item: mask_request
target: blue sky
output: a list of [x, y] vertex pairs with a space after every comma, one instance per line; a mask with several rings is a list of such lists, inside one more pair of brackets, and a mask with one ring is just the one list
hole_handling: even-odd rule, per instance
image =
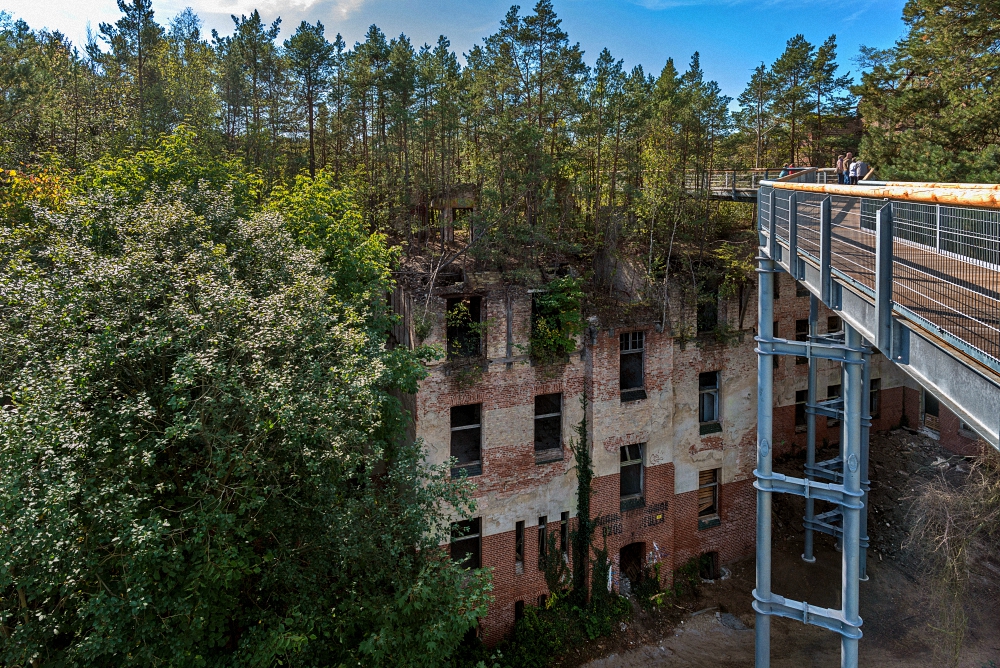
[[[735, 97], [742, 91], [753, 68], [762, 61], [771, 63], [781, 52], [787, 39], [800, 32], [817, 45], [832, 33], [838, 36], [840, 61], [844, 70], [857, 70], [852, 61], [861, 45], [888, 47], [903, 34], [901, 15], [905, 0], [611, 0], [554, 0], [555, 8], [572, 40], [579, 41], [591, 64], [604, 46], [629, 67], [640, 64], [649, 72], [658, 73], [668, 57], [673, 57], [679, 68], [685, 67], [692, 53], [699, 50], [706, 76], [719, 82], [725, 94]], [[512, 0], [153, 0], [157, 18], [164, 23], [187, 5], [192, 7], [209, 27], [226, 34], [232, 30], [230, 14], [249, 13], [256, 6], [267, 21], [281, 15], [284, 40], [301, 20], [323, 21], [331, 38], [339, 31], [350, 45], [361, 38], [373, 22], [391, 37], [404, 31], [416, 44], [436, 42], [438, 34], [445, 34], [460, 54], [495, 30]], [[2, 8], [33, 26], [59, 29], [80, 45], [85, 41], [88, 22], [95, 33], [100, 22], [113, 22], [119, 15], [115, 0], [3, 0]], [[529, 12], [534, 0], [524, 0], [521, 13]]]

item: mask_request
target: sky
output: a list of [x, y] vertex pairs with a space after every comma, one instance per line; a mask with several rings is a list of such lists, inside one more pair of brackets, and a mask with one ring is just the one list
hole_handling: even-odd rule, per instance
[[[736, 98], [744, 88], [754, 68], [762, 62], [769, 64], [780, 55], [788, 38], [800, 33], [817, 46], [831, 34], [837, 34], [842, 72], [858, 70], [853, 61], [861, 45], [886, 48], [903, 35], [902, 9], [906, 0], [554, 0], [554, 6], [572, 42], [579, 42], [590, 65], [605, 46], [629, 68], [641, 64], [647, 73], [657, 74], [670, 56], [682, 71], [696, 50], [707, 78], [718, 81], [724, 94]], [[340, 32], [349, 46], [362, 39], [369, 25], [376, 24], [390, 37], [406, 33], [416, 45], [435, 42], [441, 33], [449, 38], [454, 50], [461, 54], [496, 30], [513, 0], [152, 0], [158, 22], [164, 23], [190, 5], [203, 20], [207, 32], [213, 28], [226, 35], [232, 31], [231, 14], [248, 14], [256, 7], [267, 22], [281, 16], [283, 41], [302, 20], [323, 22], [329, 39]], [[101, 22], [114, 22], [120, 15], [115, 0], [2, 0], [0, 8], [36, 28], [58, 29], [81, 46], [86, 42], [88, 24], [95, 35]], [[523, 0], [522, 14], [529, 13], [534, 0]]]

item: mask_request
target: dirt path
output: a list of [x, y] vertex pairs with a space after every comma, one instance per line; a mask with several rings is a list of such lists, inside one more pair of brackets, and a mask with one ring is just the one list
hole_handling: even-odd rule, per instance
[[[859, 649], [861, 665], [882, 668], [941, 668], [950, 664], [941, 652], [942, 638], [933, 628], [938, 624], [937, 609], [920, 580], [918, 571], [903, 546], [906, 537], [905, 498], [922, 480], [948, 470], [940, 459], [949, 457], [933, 440], [901, 430], [873, 440], [872, 505], [868, 581], [861, 584], [861, 615], [864, 621]], [[581, 665], [591, 668], [622, 668], [636, 666], [656, 668], [751, 668], [754, 662], [754, 615], [751, 606], [755, 574], [752, 558], [731, 566], [728, 578], [702, 586], [699, 600], [689, 604], [690, 612], [666, 627], [656, 620], [656, 614], [639, 613], [607, 649], [615, 652]], [[817, 536], [815, 565], [801, 561], [802, 540], [801, 521], [803, 500], [780, 494], [775, 500], [773, 583], [776, 593], [824, 607], [839, 608], [841, 556], [830, 537]], [[984, 553], [976, 558], [970, 580], [967, 636], [960, 655], [959, 668], [1000, 668], [1000, 557]], [[772, 623], [772, 667], [777, 668], [838, 668], [840, 664], [839, 635], [789, 619], [773, 618]], [[791, 459], [775, 467], [790, 475], [802, 464]], [[961, 473], [962, 459], [953, 459], [951, 467]]]

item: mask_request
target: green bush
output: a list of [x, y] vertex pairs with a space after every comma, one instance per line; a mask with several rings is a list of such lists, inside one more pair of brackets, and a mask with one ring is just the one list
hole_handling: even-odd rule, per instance
[[547, 284], [544, 292], [535, 293], [532, 331], [529, 343], [529, 354], [537, 364], [550, 364], [563, 360], [566, 356], [576, 350], [577, 342], [576, 338], [582, 330], [580, 307], [583, 294], [581, 290], [582, 280], [568, 277], [553, 280]]

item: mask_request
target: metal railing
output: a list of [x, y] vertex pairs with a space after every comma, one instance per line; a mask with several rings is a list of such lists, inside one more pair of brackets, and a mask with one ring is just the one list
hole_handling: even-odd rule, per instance
[[782, 176], [783, 168], [768, 168], [766, 169], [744, 169], [714, 170], [699, 172], [690, 170], [685, 173], [684, 186], [687, 191], [707, 191], [717, 194], [746, 193], [758, 190], [762, 182], [773, 180], [788, 182], [830, 184], [837, 183], [836, 170], [831, 168], [792, 168], [791, 172]]
[[[758, 215], [761, 232], [768, 234], [773, 193], [776, 238], [820, 265], [824, 235], [828, 235], [831, 273], [871, 297], [876, 297], [877, 213], [888, 205], [886, 220], [891, 226], [891, 264], [892, 310], [943, 337], [1000, 372], [1000, 209], [971, 207], [796, 190], [794, 183], [812, 183], [810, 173], [803, 173], [800, 180], [762, 183], [759, 193]], [[829, 202], [829, 223], [823, 222], [823, 201]], [[790, 240], [789, 229], [795, 229], [795, 238]]]

